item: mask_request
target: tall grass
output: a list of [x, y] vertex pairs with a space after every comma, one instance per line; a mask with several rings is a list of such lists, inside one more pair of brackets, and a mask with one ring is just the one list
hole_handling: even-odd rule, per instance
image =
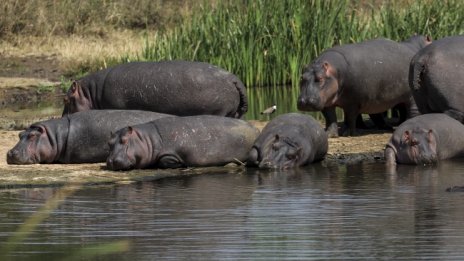
[[408, 38], [414, 33], [431, 35], [435, 39], [446, 36], [464, 33], [464, 2], [460, 0], [430, 1], [387, 1], [371, 5], [366, 1], [332, 0], [244, 0], [238, 1], [228, 0], [212, 4], [206, 2], [193, 12], [190, 20], [168, 32], [156, 34], [153, 38], [147, 39], [143, 50], [135, 57], [124, 57], [122, 61], [145, 60], [165, 60], [178, 59], [206, 61], [232, 71], [240, 77], [247, 86], [274, 86], [291, 83], [297, 84], [302, 67], [316, 57], [325, 49], [337, 44], [345, 44], [378, 37], [385, 37], [395, 40], [402, 40]]

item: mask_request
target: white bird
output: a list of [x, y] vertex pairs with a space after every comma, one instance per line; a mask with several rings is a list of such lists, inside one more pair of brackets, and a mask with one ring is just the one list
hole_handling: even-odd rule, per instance
[[262, 111], [261, 114], [273, 114], [271, 113], [275, 112], [276, 108], [277, 108], [275, 104], [274, 105]]

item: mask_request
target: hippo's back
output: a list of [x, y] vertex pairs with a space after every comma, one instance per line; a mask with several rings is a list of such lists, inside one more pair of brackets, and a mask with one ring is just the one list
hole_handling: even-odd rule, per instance
[[134, 62], [120, 65], [113, 68], [107, 75], [104, 85], [100, 103], [102, 108], [114, 108], [148, 110], [183, 116], [208, 114], [234, 117], [236, 112], [240, 110], [240, 116], [244, 113], [241, 111], [244, 102], [246, 108], [245, 90], [242, 82], [232, 73], [210, 64], [201, 62], [179, 61], [164, 61], [160, 62]]
[[195, 166], [203, 166], [224, 164], [238, 160], [245, 161], [252, 146], [259, 133], [258, 129], [249, 123], [243, 120], [211, 115], [202, 115], [198, 116], [194, 116], [158, 119], [146, 125], [152, 124], [157, 131], [165, 150], [175, 150], [177, 154], [184, 155], [188, 165]]

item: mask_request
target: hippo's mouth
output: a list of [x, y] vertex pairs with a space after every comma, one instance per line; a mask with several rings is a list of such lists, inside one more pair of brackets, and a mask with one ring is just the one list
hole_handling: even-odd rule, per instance
[[325, 105], [322, 101], [321, 103], [321, 99], [310, 98], [304, 97], [299, 97], [296, 105], [299, 111], [320, 111], [324, 109], [325, 107]]
[[116, 158], [115, 159], [109, 158], [107, 160], [107, 167], [108, 169], [117, 171], [119, 170], [123, 171], [133, 169], [136, 164], [135, 165], [135, 160], [132, 160], [128, 158], [124, 159], [120, 159]]
[[39, 162], [37, 158], [32, 156], [30, 157], [23, 157], [18, 153], [20, 152], [10, 150], [7, 154], [7, 164], [14, 165], [25, 165], [36, 164]]

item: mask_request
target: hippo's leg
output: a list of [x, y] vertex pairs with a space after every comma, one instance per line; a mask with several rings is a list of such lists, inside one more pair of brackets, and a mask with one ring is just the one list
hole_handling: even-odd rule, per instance
[[361, 114], [360, 113], [356, 119], [356, 128], [361, 129], [369, 129], [369, 128], [365, 123], [363, 119]]
[[326, 130], [328, 137], [332, 138], [334, 137], [338, 137], [338, 127], [336, 114], [335, 109], [335, 107], [327, 107], [329, 108], [324, 108], [322, 111], [322, 113], [325, 119], [326, 123]]
[[388, 165], [396, 165], [396, 154], [393, 148], [389, 147], [387, 147], [384, 153], [387, 166]]
[[184, 167], [184, 162], [177, 157], [173, 155], [165, 155], [160, 158], [158, 162], [158, 166], [161, 168], [179, 168]]
[[393, 130], [392, 126], [388, 125], [385, 121], [383, 114], [384, 113], [379, 113], [377, 114], [369, 114], [369, 115], [371, 119], [377, 127], [378, 129], [391, 131]]
[[[405, 110], [404, 115], [405, 113], [405, 116], [400, 118], [400, 124], [406, 120], [408, 118], [412, 118], [417, 116], [421, 114], [419, 111], [418, 105], [416, 103], [412, 95], [411, 95], [407, 104], [405, 104], [406, 109], [405, 109], [399, 105], [398, 105], [394, 107], [399, 107], [400, 112], [400, 116], [402, 111]], [[403, 110], [400, 109], [403, 108]]]
[[356, 126], [356, 118], [357, 118], [359, 114], [358, 110], [356, 110], [352, 108], [344, 108], [344, 114], [345, 118], [343, 127], [342, 127], [340, 132], [342, 136], [355, 136], [357, 135]]
[[463, 112], [454, 109], [450, 109], [445, 111], [444, 112], [444, 113], [453, 118], [462, 123], [464, 123], [464, 116]]

